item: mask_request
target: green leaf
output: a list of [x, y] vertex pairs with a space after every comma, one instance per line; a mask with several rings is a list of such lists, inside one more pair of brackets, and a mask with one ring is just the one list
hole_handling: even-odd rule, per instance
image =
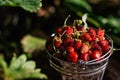
[[75, 11], [78, 11], [82, 9], [80, 8], [82, 8], [88, 11], [89, 12], [93, 11], [92, 10], [91, 6], [88, 4], [86, 0], [65, 0], [64, 3], [64, 5], [68, 6], [69, 8]]
[[18, 59], [15, 55], [12, 59], [9, 67], [7, 67], [7, 74], [5, 74], [5, 77], [9, 79], [16, 80], [20, 79], [33, 78], [47, 79], [47, 76], [39, 71], [41, 71], [41, 69], [39, 68], [35, 69], [36, 67], [36, 66], [35, 62], [31, 60], [27, 61], [27, 58], [25, 54], [23, 54], [18, 57]]
[[42, 6], [41, 0], [0, 0], [0, 6], [7, 6], [20, 7], [27, 11], [33, 12], [37, 12], [38, 9], [40, 9], [38, 8]]
[[105, 18], [101, 16], [99, 16], [98, 19], [104, 27], [105, 28], [106, 26], [108, 30], [108, 27], [111, 28], [112, 32], [116, 34], [116, 33], [120, 33], [120, 18], [118, 18], [113, 16], [109, 16], [106, 18]]
[[24, 36], [24, 37], [21, 41], [22, 46], [25, 52], [31, 53], [37, 49], [44, 49], [44, 45], [46, 41], [45, 39], [36, 37], [31, 35], [28, 35]]
[[[25, 54], [20, 56], [15, 60], [14, 56], [11, 63], [9, 67], [11, 70], [16, 70], [20, 68], [22, 64], [23, 65], [26, 61], [27, 59], [25, 55]], [[13, 59], [14, 59], [14, 60], [13, 61]]]
[[0, 55], [0, 67], [2, 67], [4, 72], [5, 72], [6, 75], [7, 73], [8, 70], [7, 69], [8, 67], [6, 61], [4, 59], [3, 55]]
[[22, 65], [22, 67], [23, 69], [31, 71], [34, 70], [35, 66], [36, 66], [34, 61], [28, 61]]

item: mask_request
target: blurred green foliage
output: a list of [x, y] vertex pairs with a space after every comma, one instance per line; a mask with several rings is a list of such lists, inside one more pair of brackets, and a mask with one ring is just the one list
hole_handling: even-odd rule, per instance
[[88, 5], [90, 4], [85, 1], [87, 0], [64, 0], [64, 5], [68, 7], [70, 9], [74, 11], [80, 11], [84, 12], [85, 11], [92, 12], [92, 9], [90, 5]]
[[35, 62], [31, 60], [27, 61], [27, 58], [25, 54], [22, 55], [17, 58], [15, 55], [10, 62], [10, 63], [9, 67], [6, 62], [7, 61], [5, 61], [3, 56], [0, 56], [0, 66], [2, 66], [4, 75], [3, 78], [5, 80], [12, 80], [25, 79], [30, 78], [28, 79], [32, 78], [47, 79], [47, 76], [39, 71], [41, 71], [41, 69], [35, 69], [36, 65], [36, 63]]
[[40, 6], [41, 7], [42, 6], [41, 1], [42, 0], [0, 0], [0, 6], [7, 6], [20, 7], [28, 11], [33, 12], [37, 12]]

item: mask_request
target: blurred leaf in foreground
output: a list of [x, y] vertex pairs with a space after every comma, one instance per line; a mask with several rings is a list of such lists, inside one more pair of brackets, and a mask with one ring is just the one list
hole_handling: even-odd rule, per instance
[[31, 35], [28, 35], [24, 36], [24, 37], [21, 41], [22, 46], [25, 52], [31, 53], [37, 49], [44, 49], [45, 44], [46, 40], [42, 38], [39, 38]]
[[9, 68], [6, 62], [3, 57], [4, 56], [0, 56], [0, 67], [1, 65], [4, 71], [4, 80], [14, 80], [19, 79], [34, 78], [47, 79], [47, 76], [39, 71], [41, 71], [41, 69], [35, 69], [36, 65], [34, 61], [31, 60], [27, 61], [27, 58], [25, 54], [23, 54], [17, 58], [16, 56], [13, 57], [10, 63]]
[[40, 6], [41, 8], [42, 5], [41, 0], [0, 0], [0, 6], [7, 6], [20, 7], [26, 10], [27, 11], [33, 12], [37, 12]]

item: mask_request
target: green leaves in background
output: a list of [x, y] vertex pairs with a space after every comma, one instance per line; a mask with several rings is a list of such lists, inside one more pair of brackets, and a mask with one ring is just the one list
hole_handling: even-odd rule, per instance
[[120, 33], [120, 18], [115, 17], [111, 15], [111, 16], [106, 17], [108, 18], [101, 17], [103, 16], [98, 16], [98, 18], [99, 22], [104, 26], [105, 29], [107, 26], [107, 30], [109, 27], [115, 35], [116, 34]]
[[21, 41], [22, 46], [24, 50], [24, 52], [31, 53], [36, 50], [39, 49], [44, 49], [46, 40], [42, 38], [39, 38], [31, 35], [28, 35], [24, 36], [24, 37]]
[[76, 11], [84, 11], [91, 12], [92, 10], [91, 6], [88, 4], [86, 0], [64, 0], [64, 5], [71, 9], [71, 10]]
[[41, 0], [0, 0], [0, 6], [7, 6], [20, 7], [27, 11], [33, 12], [37, 12], [38, 9], [40, 9], [38, 8], [42, 6]]
[[47, 79], [47, 76], [39, 71], [41, 71], [41, 69], [35, 69], [36, 65], [34, 61], [31, 60], [27, 61], [27, 56], [26, 58], [25, 54], [22, 54], [22, 55], [18, 57], [18, 58], [14, 56], [11, 61], [9, 67], [8, 66], [3, 57], [4, 56], [0, 56], [0, 67], [1, 65], [4, 71], [4, 74], [5, 80], [8, 80], [6, 79], [11, 80], [21, 79], [30, 78], [34, 78]]

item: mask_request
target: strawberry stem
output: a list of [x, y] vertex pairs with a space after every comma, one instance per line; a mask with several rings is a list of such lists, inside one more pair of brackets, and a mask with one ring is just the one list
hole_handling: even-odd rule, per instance
[[86, 20], [87, 20], [87, 16], [88, 14], [87, 13], [82, 16], [82, 20], [84, 24], [84, 28], [87, 29], [88, 27]]
[[120, 48], [113, 48], [113, 51], [119, 51], [120, 49]]
[[64, 22], [64, 26], [66, 26], [67, 21], [70, 16], [71, 15], [68, 15]]

